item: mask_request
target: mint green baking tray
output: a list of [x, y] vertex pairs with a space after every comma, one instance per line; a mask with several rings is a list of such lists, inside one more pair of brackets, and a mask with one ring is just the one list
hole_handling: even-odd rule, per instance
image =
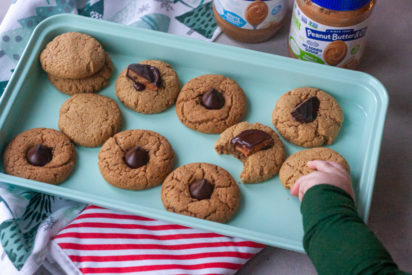
[[[204, 74], [224, 74], [236, 80], [245, 91], [248, 101], [247, 121], [262, 123], [272, 127], [271, 114], [277, 100], [282, 94], [294, 88], [305, 86], [318, 87], [332, 94], [342, 106], [345, 118], [342, 129], [335, 143], [329, 147], [343, 155], [350, 164], [360, 215], [366, 221], [368, 216], [373, 189], [383, 128], [388, 102], [386, 90], [379, 81], [368, 74], [299, 61], [293, 59], [146, 30], [129, 27], [113, 23], [72, 15], [58, 15], [45, 20], [36, 28], [8, 85], [0, 103], [0, 150], [16, 135], [33, 127], [46, 127], [58, 129], [57, 125], [59, 109], [68, 96], [57, 91], [49, 82], [40, 65], [39, 56], [46, 43], [59, 34], [70, 31], [77, 31], [89, 34], [100, 41], [113, 60], [115, 69], [110, 84], [100, 93], [116, 100], [121, 108], [124, 120], [122, 129], [149, 129], [164, 135], [171, 143], [177, 155], [176, 167], [193, 162], [207, 162], [217, 164], [231, 173], [237, 181], [241, 190], [241, 206], [233, 219], [226, 224], [221, 224], [167, 212], [162, 206], [159, 187], [143, 191], [130, 191], [118, 189], [106, 183], [99, 172], [97, 164], [98, 148], [76, 147], [78, 158], [72, 175], [63, 183], [56, 186], [4, 174], [1, 167], [0, 181], [42, 192], [175, 223], [242, 238], [277, 247], [303, 252], [302, 242], [303, 232], [298, 198], [292, 197], [281, 185], [278, 177], [261, 184], [242, 184], [239, 177], [242, 167], [241, 162], [230, 156], [218, 156], [213, 148], [218, 135], [206, 135], [187, 129], [177, 118], [174, 107], [160, 114], [148, 115], [139, 114], [124, 107], [115, 96], [115, 81], [121, 70], [129, 64], [146, 59], [159, 59], [170, 63], [177, 72], [182, 84], [197, 76]], [[303, 149], [283, 141], [288, 155]]]

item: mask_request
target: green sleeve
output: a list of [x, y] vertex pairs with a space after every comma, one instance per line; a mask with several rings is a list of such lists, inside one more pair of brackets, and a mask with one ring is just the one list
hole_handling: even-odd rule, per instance
[[320, 275], [341, 274], [407, 274], [399, 270], [389, 254], [379, 241], [363, 222], [357, 213], [352, 199], [347, 193], [340, 189], [331, 185], [323, 184], [311, 188], [307, 191], [302, 201], [301, 210], [303, 218], [304, 234], [304, 248]]

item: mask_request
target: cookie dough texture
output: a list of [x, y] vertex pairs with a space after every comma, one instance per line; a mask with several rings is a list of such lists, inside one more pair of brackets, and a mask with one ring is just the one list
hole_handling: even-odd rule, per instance
[[[215, 144], [215, 149], [218, 154], [231, 154], [242, 161], [244, 166], [240, 176], [241, 180], [245, 183], [255, 183], [262, 182], [274, 177], [278, 172], [285, 158], [285, 154], [284, 147], [279, 137], [274, 130], [267, 126], [258, 123], [250, 124], [247, 122], [241, 122], [229, 128], [222, 133]], [[234, 146], [231, 144], [231, 140], [243, 131], [251, 129], [255, 129], [264, 131], [270, 135], [271, 135], [274, 141], [274, 145], [267, 149], [259, 151], [246, 158], [244, 155], [235, 150]]]
[[46, 47], [42, 52], [40, 56], [40, 60], [42, 67], [47, 73], [60, 78], [78, 79], [88, 77], [98, 72], [104, 65], [106, 59], [104, 50], [101, 44], [97, 40], [90, 36], [82, 33], [74, 32], [68, 32], [55, 37], [52, 41], [48, 43]]
[[[220, 167], [212, 164], [204, 163], [192, 163], [179, 167], [167, 176], [162, 185], [161, 195], [161, 199], [164, 206], [168, 211], [190, 216], [223, 223], [232, 218], [238, 208], [240, 199], [240, 191], [234, 179], [227, 171]], [[214, 185], [213, 193], [209, 199], [198, 200], [190, 196], [189, 186], [193, 181], [205, 179]]]
[[[281, 96], [277, 102], [272, 114], [272, 120], [273, 124], [277, 129], [282, 137], [288, 141], [299, 146], [306, 147], [314, 147], [332, 143], [337, 136], [343, 123], [344, 118], [341, 107], [333, 97], [327, 93], [319, 89], [307, 87], [293, 89]], [[316, 118], [313, 122], [307, 123], [302, 123], [295, 121], [291, 114], [297, 105], [314, 96], [316, 96], [320, 102], [319, 110]]]
[[[26, 131], [18, 135], [9, 143], [4, 152], [3, 161], [4, 169], [6, 173], [15, 176], [52, 184], [57, 184], [63, 182], [70, 174], [74, 166], [76, 155], [74, 146], [69, 139], [62, 133], [54, 129], [42, 128], [35, 128]], [[36, 166], [32, 165], [27, 161], [26, 154], [29, 149], [38, 144], [42, 144], [53, 149], [52, 150], [53, 156], [51, 161], [43, 166]]]
[[120, 101], [127, 107], [137, 112], [147, 114], [159, 113], [171, 107], [175, 102], [180, 89], [180, 85], [177, 74], [170, 65], [162, 61], [156, 60], [145, 60], [138, 63], [141, 64], [150, 65], [156, 67], [159, 71], [161, 75], [161, 86], [157, 91], [146, 89], [138, 92], [134, 87], [134, 81], [130, 79], [126, 76], [127, 68], [122, 71], [116, 82], [116, 94]]
[[348, 164], [344, 158], [338, 153], [331, 149], [327, 148], [313, 148], [300, 151], [288, 157], [281, 167], [279, 174], [282, 185], [287, 189], [291, 189], [297, 180], [302, 176], [310, 173], [314, 171], [307, 166], [307, 161], [318, 160], [331, 161], [336, 162], [343, 166], [350, 173], [350, 168]]
[[[176, 113], [181, 122], [189, 128], [203, 133], [212, 134], [220, 133], [229, 127], [241, 121], [245, 116], [247, 105], [246, 97], [240, 86], [233, 79], [220, 75], [203, 75], [193, 79], [184, 85], [178, 97], [176, 105]], [[201, 103], [201, 96], [211, 89], [215, 89], [225, 97], [225, 104], [221, 109], [213, 110], [205, 108]]]
[[61, 131], [67, 135], [72, 141], [79, 145], [89, 147], [94, 147], [99, 146], [104, 143], [107, 139], [119, 131], [122, 121], [122, 116], [119, 108], [116, 102], [112, 99], [105, 96], [94, 94], [76, 94], [65, 101], [61, 107], [59, 116], [58, 125]]
[[98, 92], [108, 85], [108, 83], [113, 71], [113, 65], [111, 60], [108, 54], [106, 52], [105, 57], [106, 55], [105, 63], [101, 70], [91, 76], [85, 78], [77, 79], [73, 79], [61, 78], [48, 74], [48, 78], [51, 83], [60, 91], [66, 94], [71, 95], [82, 93], [94, 93]]
[[[171, 145], [166, 138], [155, 132], [147, 130], [126, 130], [118, 133], [107, 140], [100, 150], [98, 157], [98, 165], [101, 173], [106, 181], [115, 187], [132, 190], [139, 190], [151, 188], [161, 184], [165, 178], [172, 170], [174, 165], [175, 155]], [[141, 167], [135, 169], [131, 168], [125, 163], [124, 158], [125, 153], [130, 149], [135, 147], [139, 147], [145, 150], [149, 153], [149, 160], [147, 164]]]

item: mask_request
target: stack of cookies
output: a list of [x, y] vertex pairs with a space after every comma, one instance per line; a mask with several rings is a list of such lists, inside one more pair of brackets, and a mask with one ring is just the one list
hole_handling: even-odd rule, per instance
[[42, 52], [40, 56], [40, 61], [43, 69], [47, 72], [49, 80], [57, 89], [66, 94], [71, 95], [79, 93], [94, 93], [99, 91], [107, 85], [113, 71], [113, 66], [110, 57], [104, 50], [101, 44], [94, 38], [86, 34], [75, 32], [68, 32], [55, 37], [46, 47]]

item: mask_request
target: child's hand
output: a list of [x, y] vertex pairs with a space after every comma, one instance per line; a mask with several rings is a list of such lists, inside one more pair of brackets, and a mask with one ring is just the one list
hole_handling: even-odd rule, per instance
[[315, 160], [307, 162], [307, 166], [312, 169], [317, 170], [309, 174], [303, 176], [298, 179], [290, 191], [293, 196], [299, 196], [299, 199], [301, 202], [307, 190], [314, 186], [322, 184], [327, 184], [335, 186], [345, 191], [354, 199], [354, 194], [353, 192], [351, 179], [349, 174], [340, 164], [330, 161]]

